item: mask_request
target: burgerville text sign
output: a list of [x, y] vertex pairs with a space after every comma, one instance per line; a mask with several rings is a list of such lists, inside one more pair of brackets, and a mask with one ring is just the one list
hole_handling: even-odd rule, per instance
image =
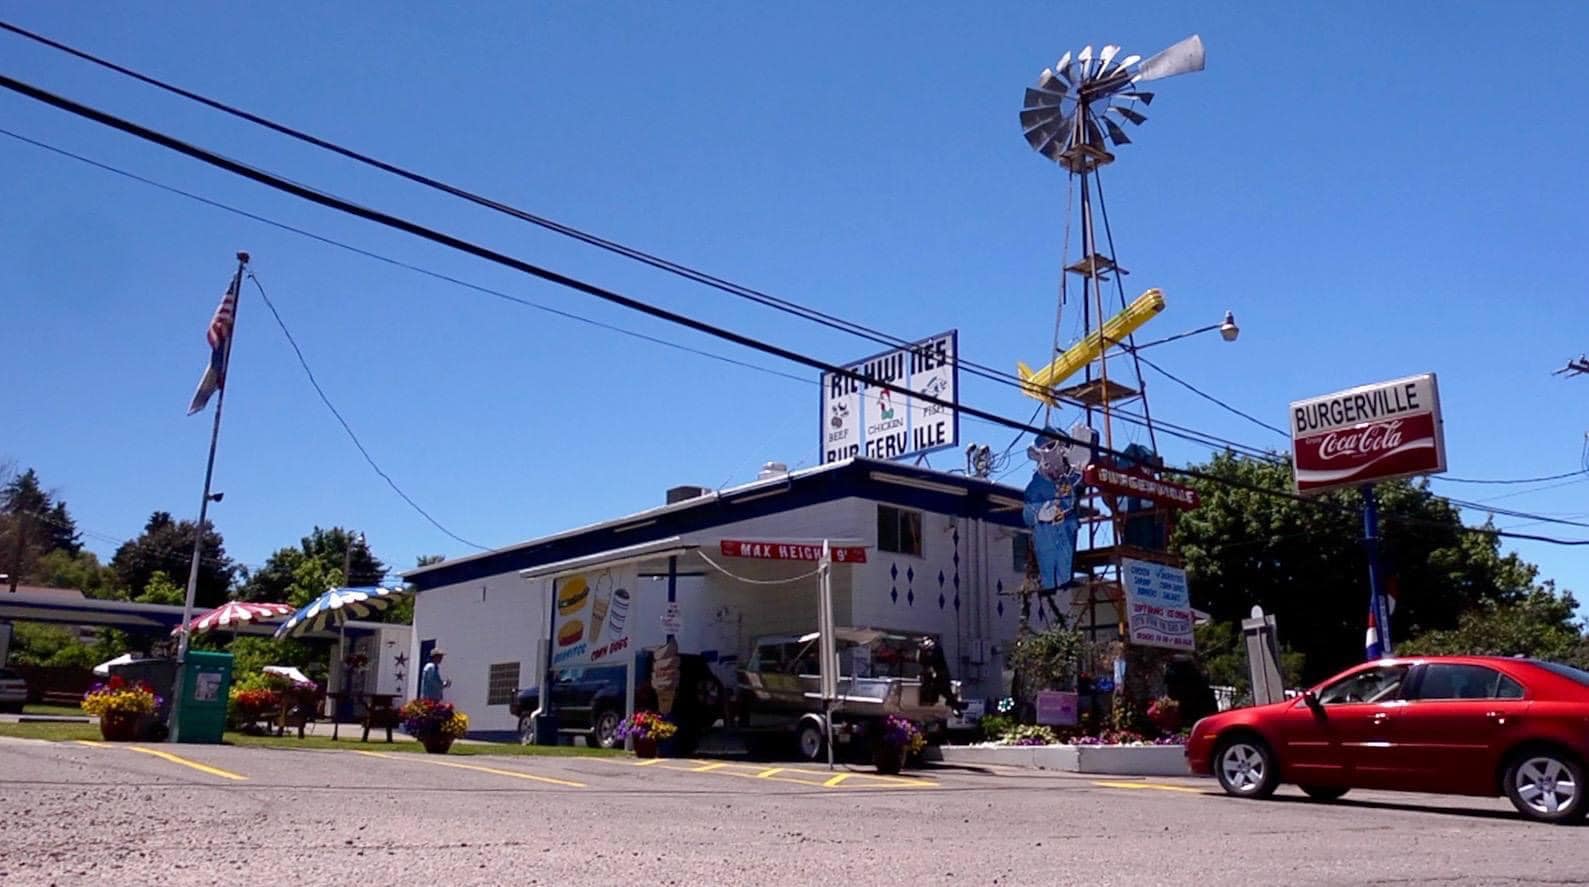
[[1294, 471], [1297, 491], [1305, 493], [1402, 477], [1443, 472], [1446, 468], [1443, 429], [1435, 374], [1427, 374], [1363, 386], [1290, 404]]

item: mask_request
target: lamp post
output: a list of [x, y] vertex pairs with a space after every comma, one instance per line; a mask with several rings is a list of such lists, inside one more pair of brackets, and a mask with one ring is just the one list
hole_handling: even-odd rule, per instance
[[1149, 342], [1132, 346], [1121, 343], [1116, 343], [1126, 350], [1141, 350], [1196, 335], [1217, 330], [1224, 341], [1233, 343], [1239, 337], [1240, 329], [1236, 323], [1233, 312], [1227, 310], [1222, 321]]

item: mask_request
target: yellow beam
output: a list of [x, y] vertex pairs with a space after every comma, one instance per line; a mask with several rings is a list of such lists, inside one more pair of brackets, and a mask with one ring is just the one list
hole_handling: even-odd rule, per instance
[[1026, 395], [1050, 404], [1054, 403], [1053, 389], [1072, 375], [1101, 356], [1109, 346], [1123, 341], [1164, 309], [1165, 303], [1162, 292], [1155, 287], [1146, 291], [1122, 311], [1111, 318], [1100, 328], [1092, 332], [1063, 352], [1047, 366], [1035, 371], [1024, 363], [1018, 363], [1017, 367], [1023, 391]]

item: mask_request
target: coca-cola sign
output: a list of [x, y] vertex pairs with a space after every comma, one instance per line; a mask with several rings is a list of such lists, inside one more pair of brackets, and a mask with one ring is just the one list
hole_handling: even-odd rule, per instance
[[1444, 472], [1446, 465], [1437, 383], [1433, 373], [1355, 388], [1291, 404], [1291, 422], [1296, 489], [1300, 492], [1313, 492], [1406, 476]]

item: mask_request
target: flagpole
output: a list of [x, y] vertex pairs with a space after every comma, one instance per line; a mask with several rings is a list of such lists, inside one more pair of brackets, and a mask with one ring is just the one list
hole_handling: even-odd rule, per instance
[[194, 606], [207, 519], [207, 508], [210, 501], [215, 459], [226, 389], [226, 376], [229, 370], [230, 353], [235, 339], [236, 319], [241, 299], [241, 279], [250, 257], [247, 252], [239, 251], [236, 255], [238, 262], [231, 287], [235, 297], [233, 305], [232, 332], [226, 338], [210, 440], [200, 508], [184, 603], [177, 658], [176, 678], [171, 703], [170, 733], [172, 741], [180, 741], [180, 714], [190, 636], [190, 623]]

